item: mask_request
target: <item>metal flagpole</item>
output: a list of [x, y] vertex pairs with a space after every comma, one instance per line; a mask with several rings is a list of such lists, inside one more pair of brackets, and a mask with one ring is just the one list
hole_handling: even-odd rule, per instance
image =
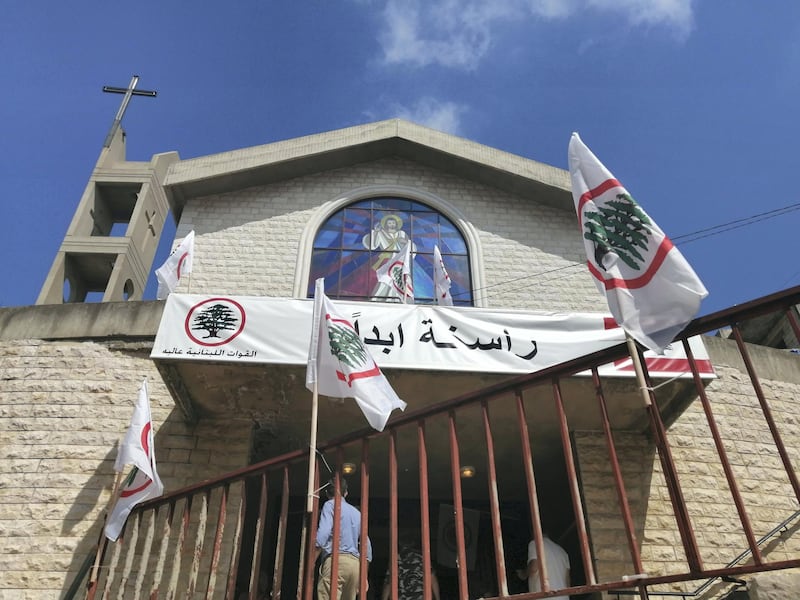
[[318, 383], [315, 379], [312, 394], [312, 402], [311, 425], [309, 448], [309, 460], [308, 475], [306, 508], [301, 531], [300, 566], [298, 573], [297, 600], [301, 598], [302, 585], [304, 580], [304, 568], [307, 563], [306, 558], [306, 546], [311, 546], [311, 541], [306, 539], [310, 530], [313, 507], [314, 491], [314, 480], [316, 460], [316, 454], [318, 411]]
[[100, 533], [100, 540], [98, 541], [94, 563], [91, 570], [88, 585], [88, 598], [93, 599], [97, 582], [99, 578], [98, 573], [99, 571], [101, 558], [108, 543], [108, 539], [105, 535], [105, 526], [111, 511], [119, 498], [123, 473], [119, 471], [116, 475], [114, 485], [106, 509]]
[[308, 479], [307, 494], [306, 511], [309, 515], [313, 509], [313, 504], [314, 488], [313, 490], [315, 467], [318, 411], [318, 382], [315, 380], [314, 385], [312, 401], [311, 428], [309, 454], [309, 462]]
[[651, 407], [651, 399], [648, 391], [640, 358], [636, 342], [626, 329], [625, 334], [628, 350], [632, 360], [636, 376], [639, 389], [642, 395], [643, 402], [645, 407]]

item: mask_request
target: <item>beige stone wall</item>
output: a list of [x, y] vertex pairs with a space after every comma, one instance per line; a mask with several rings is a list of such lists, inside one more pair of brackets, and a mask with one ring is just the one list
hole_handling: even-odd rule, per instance
[[[194, 496], [189, 504], [185, 498], [176, 501], [171, 519], [167, 506], [157, 511], [150, 510], [132, 515], [126, 527], [124, 540], [109, 547], [100, 575], [98, 591], [107, 590], [111, 598], [120, 593], [123, 597], [139, 598], [150, 597], [150, 591], [158, 590], [159, 597], [182, 597], [190, 587], [196, 591], [195, 598], [206, 598], [223, 488], [213, 490], [207, 499], [204, 493]], [[226, 500], [226, 506], [218, 563], [214, 576], [212, 598], [222, 600], [225, 596], [229, 566], [236, 533], [243, 482], [231, 484]]]
[[128, 426], [141, 381], [147, 377], [154, 423], [158, 470], [167, 492], [229, 471], [247, 464], [250, 442], [250, 423], [202, 420], [196, 426], [185, 423], [149, 357], [150, 343], [118, 342], [16, 340], [0, 344], [0, 494], [0, 599], [59, 598], [70, 584], [86, 556], [97, 541], [114, 479], [113, 466], [117, 446]]
[[608, 312], [584, 266], [585, 255], [574, 213], [539, 204], [535, 198], [524, 198], [461, 179], [400, 159], [386, 159], [226, 194], [189, 201], [184, 211], [179, 231], [196, 231], [195, 259], [191, 280], [181, 283], [178, 292], [213, 293], [291, 297], [302, 235], [307, 225], [324, 204], [365, 186], [404, 186], [441, 199], [458, 210], [476, 228], [482, 254], [485, 285], [478, 293], [484, 296], [488, 307], [534, 310]]
[[800, 589], [800, 572], [795, 570], [791, 571], [774, 573], [763, 573], [753, 576], [748, 588], [750, 596], [750, 600], [789, 600], [797, 597]]
[[[749, 377], [733, 351], [733, 341], [709, 339], [709, 351], [718, 377], [705, 388], [756, 539], [761, 537], [795, 512], [799, 506], [774, 444]], [[668, 429], [668, 438], [704, 567], [709, 569], [725, 567], [748, 546], [700, 401], [694, 401]], [[643, 561], [643, 571], [651, 576], [686, 572], [687, 566], [658, 457], [647, 433], [615, 432], [614, 436]], [[596, 433], [583, 432], [575, 434], [598, 577], [601, 581], [617, 580], [634, 572], [619, 511], [604, 438]], [[797, 403], [800, 398], [800, 357], [775, 349], [751, 348], [764, 395], [795, 468], [800, 464], [800, 430], [797, 426]], [[796, 559], [800, 553], [799, 523], [793, 522], [787, 531], [761, 547], [766, 561]], [[700, 581], [688, 584], [655, 588], [692, 591], [704, 583]], [[710, 598], [731, 586], [714, 586], [705, 597]]]

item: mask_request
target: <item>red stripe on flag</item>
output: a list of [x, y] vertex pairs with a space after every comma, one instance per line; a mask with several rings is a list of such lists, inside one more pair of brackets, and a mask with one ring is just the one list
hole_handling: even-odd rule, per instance
[[337, 370], [336, 372], [338, 379], [345, 382], [350, 387], [352, 387], [352, 382], [358, 379], [376, 376], [380, 374], [380, 370], [376, 363], [373, 362], [373, 368], [369, 370], [350, 374], [349, 377], [342, 372]]
[[578, 214], [582, 216], [582, 210], [585, 203], [616, 187], [624, 188], [618, 180], [612, 178], [605, 181], [598, 186], [584, 193], [580, 198], [578, 208]]
[[177, 277], [179, 281], [181, 278], [181, 270], [183, 265], [185, 261], [188, 257], [188, 251], [187, 251], [180, 257], [179, 262], [177, 268]]
[[[596, 266], [587, 260], [589, 270], [596, 279], [603, 282], [606, 290], [614, 288], [636, 289], [645, 286], [650, 282], [670, 251], [674, 246], [669, 237], [665, 236], [658, 249], [646, 272], [642, 275], [633, 279], [606, 278]], [[594, 188], [584, 193], [580, 198], [577, 209], [581, 227], [583, 227], [583, 208], [586, 203], [617, 187], [626, 190], [617, 179], [610, 178]]]
[[[348, 387], [352, 387], [352, 382], [358, 379], [375, 376], [380, 374], [380, 369], [374, 361], [372, 368], [368, 370], [350, 374], [349, 377], [342, 372], [337, 370], [335, 371], [338, 379], [347, 383]], [[341, 323], [347, 326], [351, 330], [355, 331], [353, 325], [345, 319], [337, 318], [332, 317], [331, 313], [326, 313], [325, 319], [333, 323]], [[365, 347], [364, 350], [366, 352]]]
[[121, 497], [124, 498], [134, 495], [144, 490], [149, 486], [153, 484], [153, 481], [145, 476], [146, 482], [137, 488], [128, 489], [124, 489], [120, 494]]
[[642, 275], [633, 279], [626, 279], [614, 278], [606, 279], [602, 273], [588, 260], [587, 265], [590, 271], [595, 278], [603, 283], [606, 289], [618, 288], [633, 289], [643, 287], [651, 281], [667, 256], [674, 246], [670, 239], [665, 236], [660, 245], [647, 271]]
[[149, 441], [149, 437], [148, 435], [151, 429], [151, 422], [147, 422], [142, 429], [140, 442], [148, 458], [150, 457]]

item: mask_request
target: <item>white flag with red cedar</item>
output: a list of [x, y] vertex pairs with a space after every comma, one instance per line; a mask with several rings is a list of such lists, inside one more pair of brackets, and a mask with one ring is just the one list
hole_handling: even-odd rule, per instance
[[181, 277], [192, 272], [194, 249], [194, 232], [192, 229], [172, 253], [161, 267], [155, 271], [158, 283], [157, 299], [164, 299], [176, 289]]
[[444, 264], [438, 245], [434, 245], [434, 252], [433, 268], [434, 278], [434, 291], [436, 298], [437, 305], [449, 306], [453, 306], [453, 300], [450, 291], [451, 281]]
[[378, 431], [382, 431], [393, 409], [405, 410], [406, 404], [396, 394], [350, 322], [338, 315], [332, 303], [324, 294], [324, 280], [320, 278], [316, 282], [311, 340], [309, 350], [306, 383], [307, 388], [313, 392], [316, 383], [318, 393], [335, 398], [354, 397], [370, 425]]
[[413, 264], [412, 242], [408, 239], [403, 247], [397, 252], [376, 271], [380, 289], [384, 291], [382, 296], [376, 297], [399, 297], [403, 303], [414, 303], [414, 294], [412, 274]]
[[577, 133], [573, 133], [569, 145], [569, 164], [574, 202], [587, 255], [589, 269], [600, 291], [605, 295], [611, 313], [619, 325], [636, 340], [651, 350], [660, 353], [695, 316], [708, 292], [690, 265], [670, 240], [580, 139]]
[[112, 541], [116, 541], [132, 509], [138, 504], [148, 499], [160, 496], [163, 492], [163, 486], [156, 469], [152, 421], [146, 379], [142, 384], [128, 430], [120, 446], [114, 468], [120, 474], [129, 464], [134, 466], [119, 490], [119, 496], [105, 525], [105, 535]]

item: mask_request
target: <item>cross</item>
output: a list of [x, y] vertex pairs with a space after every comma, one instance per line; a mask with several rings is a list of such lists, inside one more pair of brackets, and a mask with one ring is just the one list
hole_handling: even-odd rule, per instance
[[123, 88], [108, 86], [103, 86], [103, 92], [116, 93], [124, 94], [122, 102], [109, 132], [103, 144], [104, 147], [109, 147], [114, 136], [121, 123], [121, 121], [131, 97], [135, 95], [154, 97], [157, 95], [157, 91], [139, 90], [135, 89], [139, 79], [139, 75], [133, 75], [128, 87]]

